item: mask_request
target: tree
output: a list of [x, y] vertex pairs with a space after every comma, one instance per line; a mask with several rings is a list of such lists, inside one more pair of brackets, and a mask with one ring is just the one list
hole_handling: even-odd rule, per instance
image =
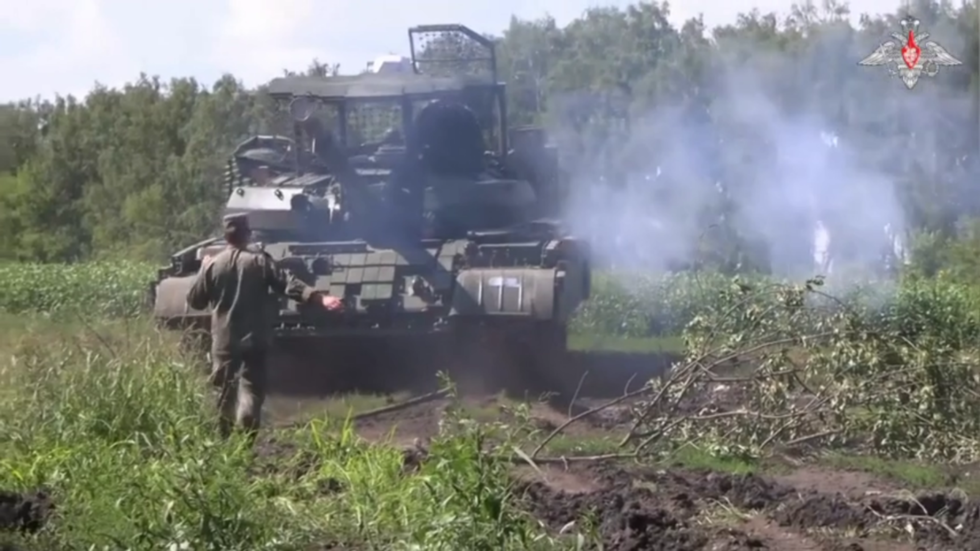
[[[528, 20], [515, 18], [496, 40], [500, 75], [507, 82], [510, 124], [545, 124], [562, 150], [579, 199], [570, 215], [583, 226], [612, 227], [602, 220], [614, 220], [643, 247], [648, 222], [662, 225], [671, 250], [694, 251], [707, 223], [726, 230], [712, 241], [742, 251], [741, 238], [770, 243], [774, 263], [808, 255], [814, 220], [830, 228], [839, 254], [859, 259], [880, 249], [877, 227], [898, 218], [909, 231], [941, 236], [934, 243], [959, 239], [964, 219], [980, 214], [975, 186], [980, 145], [978, 93], [978, 24], [976, 0], [957, 7], [931, 0], [915, 0], [911, 10], [931, 35], [964, 62], [907, 90], [883, 72], [856, 65], [897, 28], [902, 13], [863, 15], [856, 26], [848, 22], [849, 6], [841, 0], [805, 1], [780, 14], [751, 11], [729, 25], [708, 31], [700, 18], [671, 26], [668, 3], [638, 2], [624, 8], [594, 8], [562, 28], [549, 16]], [[220, 173], [231, 148], [251, 133], [286, 130], [275, 104], [226, 75], [210, 89], [191, 79], [161, 80], [143, 75], [122, 89], [95, 88], [87, 97], [24, 101], [0, 107], [0, 258], [64, 260], [119, 254], [158, 258], [212, 230], [223, 202]], [[422, 44], [421, 58], [438, 57], [477, 47], [457, 36], [441, 36]], [[338, 74], [339, 66], [314, 60], [301, 74], [325, 77]], [[840, 141], [834, 149], [819, 145], [824, 134]]]

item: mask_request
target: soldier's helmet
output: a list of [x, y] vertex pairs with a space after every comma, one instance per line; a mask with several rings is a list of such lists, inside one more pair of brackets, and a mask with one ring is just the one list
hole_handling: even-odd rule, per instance
[[225, 215], [222, 220], [224, 230], [229, 231], [250, 232], [250, 227], [248, 217], [246, 213], [230, 213], [232, 214]]

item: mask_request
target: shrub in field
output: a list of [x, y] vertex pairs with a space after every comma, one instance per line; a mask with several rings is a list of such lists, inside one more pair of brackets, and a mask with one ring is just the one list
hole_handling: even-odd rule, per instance
[[645, 336], [648, 331], [648, 322], [641, 294], [629, 292], [620, 282], [603, 274], [594, 274], [593, 279], [592, 295], [589, 301], [582, 305], [572, 321], [572, 331], [587, 334], [612, 335], [632, 337]]
[[723, 302], [730, 297], [724, 293], [725, 289], [750, 282], [765, 281], [758, 277], [734, 278], [711, 272], [666, 274], [612, 273], [594, 274], [592, 298], [582, 306], [572, 323], [572, 330], [583, 333], [627, 337], [644, 337], [681, 334], [688, 323], [707, 308], [733, 308], [736, 304]]
[[34, 312], [81, 312], [91, 316], [131, 316], [140, 312], [144, 307], [147, 289], [156, 272], [156, 267], [150, 264], [130, 262], [102, 262], [98, 263], [60, 264], [0, 263], [0, 311], [11, 313]]
[[[157, 271], [155, 265], [138, 262], [93, 262], [76, 264], [39, 264], [17, 263], [0, 264], [0, 312], [13, 313], [35, 312], [65, 314], [84, 313], [86, 317], [124, 317], [136, 315], [145, 309], [146, 292]], [[667, 334], [676, 336], [707, 300], [714, 296], [713, 289], [727, 283], [728, 279], [714, 274], [663, 276], [640, 274], [618, 274], [598, 273], [595, 278], [593, 297], [575, 318], [572, 329], [583, 333], [632, 337]]]

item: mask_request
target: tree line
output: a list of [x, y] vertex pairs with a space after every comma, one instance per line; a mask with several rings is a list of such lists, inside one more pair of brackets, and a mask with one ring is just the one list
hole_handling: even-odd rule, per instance
[[[629, 243], [647, 243], [656, 234], [655, 256], [682, 256], [705, 240], [703, 227], [724, 227], [716, 241], [735, 235], [771, 242], [774, 254], [789, 261], [812, 248], [813, 228], [792, 232], [803, 213], [830, 230], [838, 255], [857, 257], [878, 246], [861, 237], [887, 226], [899, 229], [927, 265], [942, 265], [949, 243], [971, 241], [972, 220], [980, 207], [975, 189], [980, 147], [978, 100], [978, 17], [976, 0], [958, 5], [930, 0], [914, 0], [909, 10], [928, 34], [964, 64], [945, 68], [908, 90], [883, 68], [856, 64], [900, 28], [905, 12], [865, 15], [854, 25], [845, 1], [797, 4], [783, 14], [752, 12], [740, 15], [735, 23], [709, 30], [699, 18], [672, 26], [667, 3], [639, 2], [624, 8], [593, 8], [563, 27], [547, 16], [532, 20], [513, 19], [497, 40], [500, 74], [507, 84], [509, 124], [543, 124], [559, 146], [578, 200], [571, 214], [590, 232], [618, 219], [617, 236]], [[231, 149], [251, 134], [274, 132], [281, 119], [273, 102], [228, 74], [213, 84], [143, 75], [118, 90], [97, 85], [85, 98], [28, 99], [0, 107], [0, 260], [70, 261], [118, 256], [158, 259], [212, 231], [224, 198], [220, 175]], [[306, 72], [322, 75], [337, 72], [336, 65], [314, 61]]]

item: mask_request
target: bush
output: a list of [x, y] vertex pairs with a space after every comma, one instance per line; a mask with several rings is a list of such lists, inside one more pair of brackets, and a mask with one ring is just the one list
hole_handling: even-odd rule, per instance
[[634, 273], [598, 273], [593, 276], [593, 293], [591, 299], [582, 306], [572, 323], [572, 330], [581, 333], [626, 337], [646, 337], [664, 335], [679, 335], [687, 324], [703, 307], [706, 301], [718, 296], [717, 291], [732, 282], [730, 278], [715, 273], [654, 275]]
[[[593, 297], [581, 307], [572, 323], [573, 332], [625, 337], [646, 337], [681, 334], [694, 319], [707, 314], [727, 320], [724, 330], [730, 333], [741, 329], [730, 324], [750, 311], [771, 312], [783, 299], [778, 291], [791, 283], [764, 277], [725, 276], [713, 273], [690, 273], [655, 275], [602, 273], [595, 276]], [[903, 335], [917, 335], [926, 331], [955, 331], [961, 340], [980, 333], [980, 287], [962, 283], [941, 275], [934, 279], [907, 277], [898, 281], [868, 279], [856, 282], [822, 282], [819, 291], [805, 295], [806, 304], [819, 307], [825, 312], [843, 308], [877, 324], [880, 328], [901, 331]], [[939, 326], [940, 318], [953, 325]]]

